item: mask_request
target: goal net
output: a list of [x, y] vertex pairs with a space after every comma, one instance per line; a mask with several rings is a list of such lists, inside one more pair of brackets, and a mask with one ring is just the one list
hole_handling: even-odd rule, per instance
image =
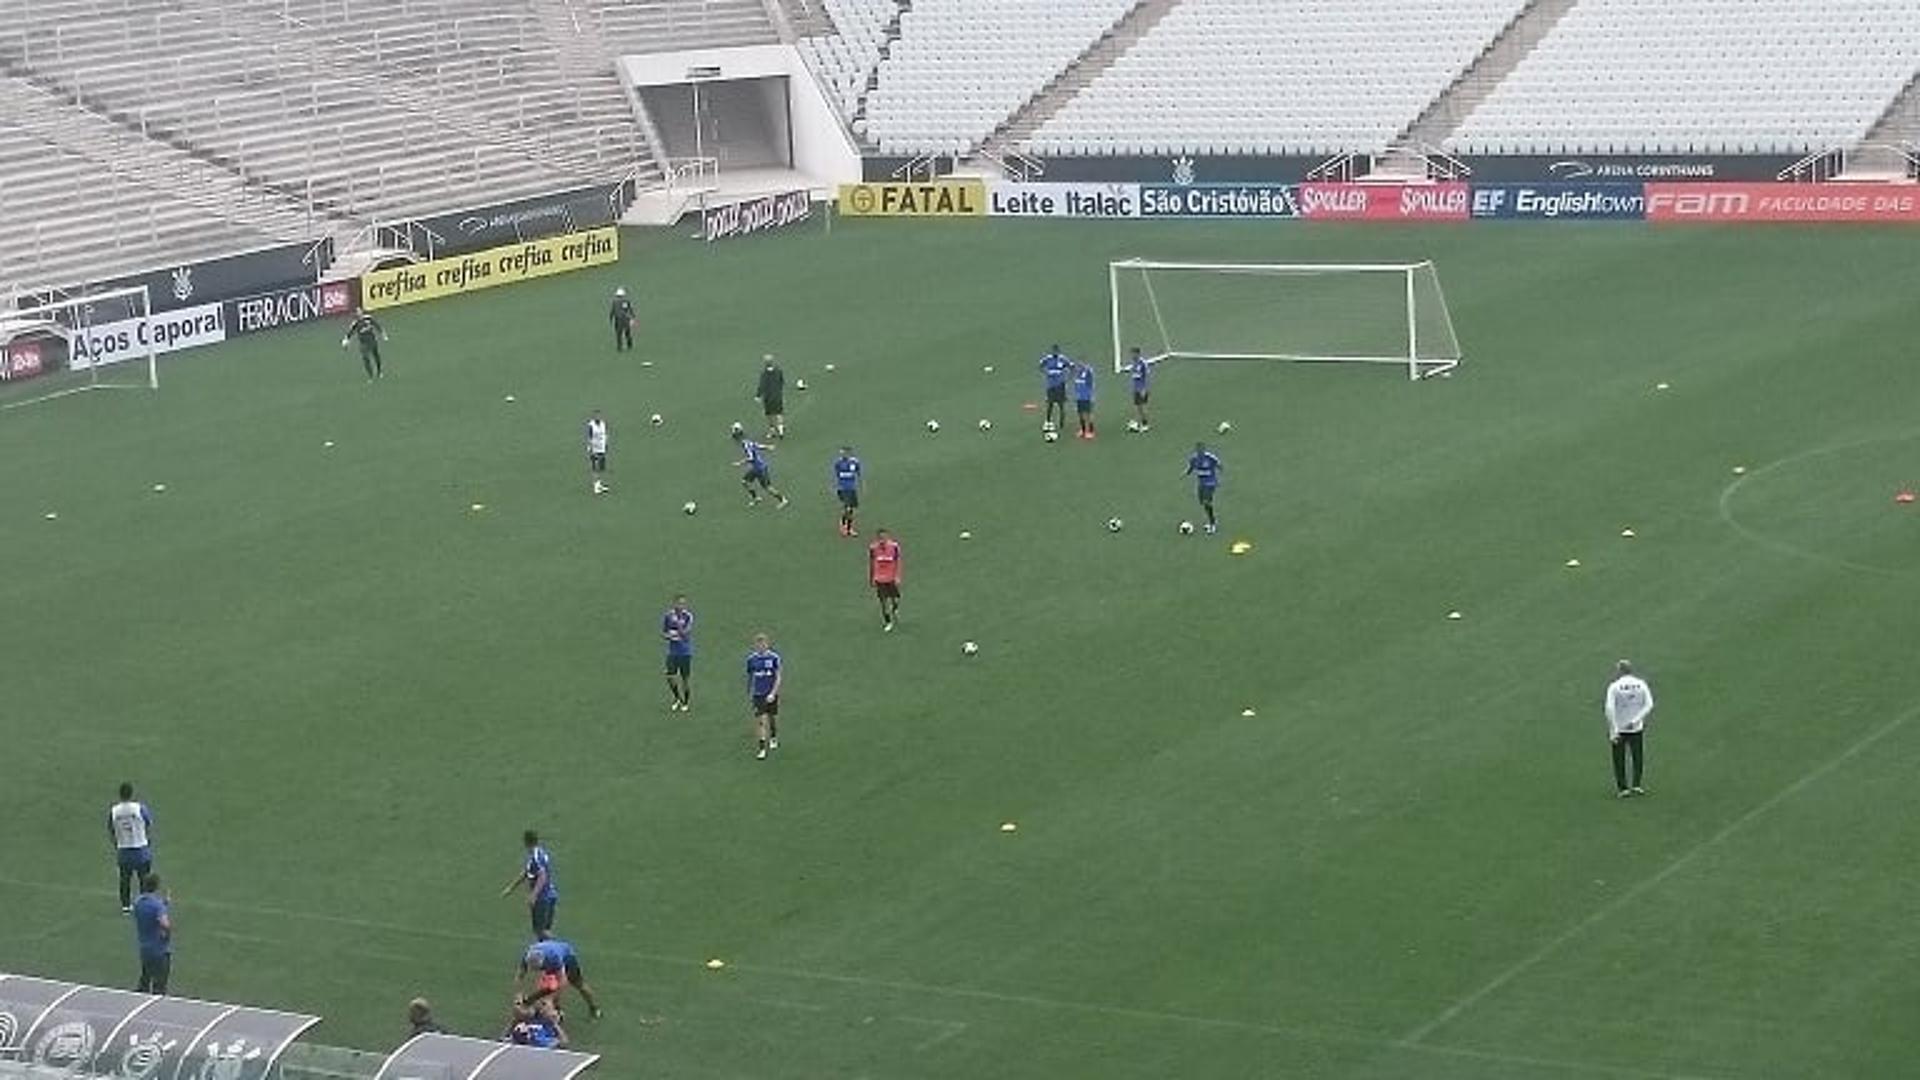
[[1168, 358], [1275, 360], [1378, 363], [1402, 365], [1412, 380], [1445, 372], [1459, 365], [1461, 353], [1435, 267], [1429, 262], [1394, 264], [1215, 264], [1134, 260], [1109, 263], [1113, 345], [1116, 371], [1124, 371], [1133, 347], [1154, 363]]
[[148, 290], [142, 286], [26, 303], [16, 308], [0, 308], [0, 409], [8, 409], [95, 389], [158, 388], [156, 355], [150, 331]]

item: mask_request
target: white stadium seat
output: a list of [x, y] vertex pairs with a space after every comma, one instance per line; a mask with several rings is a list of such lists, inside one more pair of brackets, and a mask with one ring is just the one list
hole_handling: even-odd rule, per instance
[[1448, 4], [1422, 5], [1396, 0], [1182, 0], [1150, 32], [1040, 128], [1027, 144], [1030, 153], [1059, 154], [1089, 138], [1109, 141], [1122, 153], [1330, 154], [1344, 150], [1381, 150], [1459, 76], [1524, 7], [1522, 0], [1449, 0]]
[[1798, 153], [1843, 145], [1861, 139], [1920, 66], [1920, 2], [1901, 0], [1579, 0], [1458, 129], [1447, 145], [1457, 153], [1492, 146], [1511, 153]]

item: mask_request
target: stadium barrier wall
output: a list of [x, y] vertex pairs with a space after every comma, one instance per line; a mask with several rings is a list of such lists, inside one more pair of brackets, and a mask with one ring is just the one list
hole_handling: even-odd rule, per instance
[[618, 262], [619, 256], [619, 228], [607, 227], [479, 251], [455, 257], [427, 261], [366, 273], [360, 280], [362, 305], [370, 311], [447, 297]]
[[837, 212], [842, 217], [978, 217], [987, 214], [985, 181], [978, 179], [949, 179], [920, 183], [871, 183], [843, 184], [838, 189]]
[[780, 229], [809, 220], [812, 215], [812, 201], [810, 191], [793, 190], [710, 208], [702, 213], [702, 237], [710, 242]]
[[424, 231], [431, 246], [427, 254], [436, 259], [559, 235], [577, 233], [615, 224], [634, 197], [634, 183], [630, 179], [617, 186], [599, 185], [573, 188], [381, 225], [376, 231], [376, 241], [388, 247], [412, 249], [406, 239], [416, 230]]
[[150, 309], [156, 313], [190, 307], [316, 282], [334, 257], [334, 240], [300, 241], [194, 262], [177, 264], [100, 281], [77, 283], [66, 287], [36, 290], [22, 296], [18, 305], [24, 307], [108, 289], [147, 287]]

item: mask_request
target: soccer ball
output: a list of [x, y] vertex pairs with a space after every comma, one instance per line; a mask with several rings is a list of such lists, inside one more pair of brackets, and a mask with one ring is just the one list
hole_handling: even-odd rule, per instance
[[962, 643], [962, 654], [968, 656], [973, 656], [977, 654], [979, 650], [978, 645], [974, 642], [969, 640]]
[[1043, 434], [1044, 441], [1051, 443], [1057, 442], [1059, 437], [1058, 432], [1053, 430], [1046, 430]]
[[742, 437], [744, 433], [744, 427], [741, 423], [736, 421], [731, 424], [730, 429], [730, 434], [736, 438]]
[[929, 433], [937, 433], [940, 429], [939, 423], [935, 420], [930, 419], [926, 423], [926, 427]]
[[1126, 424], [1126, 430], [1131, 433], [1140, 431], [1140, 426], [1138, 421], [1133, 419], [1129, 419]]
[[1217, 432], [1222, 435], [1229, 433], [1232, 429], [1232, 424], [1228, 421], [1221, 421], [1217, 427]]
[[1190, 536], [1194, 534], [1195, 530], [1194, 524], [1190, 521], [1182, 521], [1178, 524], [1178, 532], [1184, 536]]
[[683, 512], [689, 516], [694, 515], [697, 511], [697, 504], [692, 501], [688, 501], [683, 506]]
[[983, 418], [978, 421], [978, 429], [984, 432], [992, 430], [992, 424], [989, 419]]
[[795, 385], [797, 391], [806, 391], [808, 388], [806, 381], [803, 379], [797, 379]]
[[658, 426], [662, 425], [664, 421], [661, 414], [655, 413], [650, 416], [649, 421], [653, 426]]
[[1109, 532], [1118, 533], [1124, 526], [1123, 521], [1117, 517], [1107, 519], [1106, 526]]

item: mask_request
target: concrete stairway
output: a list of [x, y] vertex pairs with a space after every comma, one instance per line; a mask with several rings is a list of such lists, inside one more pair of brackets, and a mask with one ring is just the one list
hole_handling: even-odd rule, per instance
[[1920, 147], [1920, 73], [1916, 75], [1895, 98], [1868, 132], [1864, 141], [1870, 143], [1885, 143]]
[[624, 97], [636, 126], [632, 149], [641, 187], [645, 187], [665, 176], [671, 168], [660, 135], [642, 101], [620, 74], [616, 58], [602, 39], [586, 30], [582, 15], [572, 0], [529, 0], [529, 7], [546, 41], [555, 50], [566, 76], [585, 93], [604, 98]]
[[896, 8], [883, 30], [883, 40], [879, 49], [879, 59], [868, 76], [866, 84], [861, 88], [850, 122], [850, 129], [866, 147], [873, 148], [876, 144], [867, 129], [866, 114], [868, 100], [878, 86], [882, 69], [889, 57], [892, 47], [900, 38], [902, 17], [912, 6], [911, 0], [895, 0]]
[[979, 148], [980, 155], [1000, 159], [1018, 151], [1041, 126], [1124, 55], [1178, 4], [1179, 0], [1141, 0], [1137, 4], [991, 133]]
[[1577, 0], [1532, 0], [1483, 51], [1479, 57], [1394, 140], [1394, 145], [1405, 147], [1440, 147], [1553, 28]]

